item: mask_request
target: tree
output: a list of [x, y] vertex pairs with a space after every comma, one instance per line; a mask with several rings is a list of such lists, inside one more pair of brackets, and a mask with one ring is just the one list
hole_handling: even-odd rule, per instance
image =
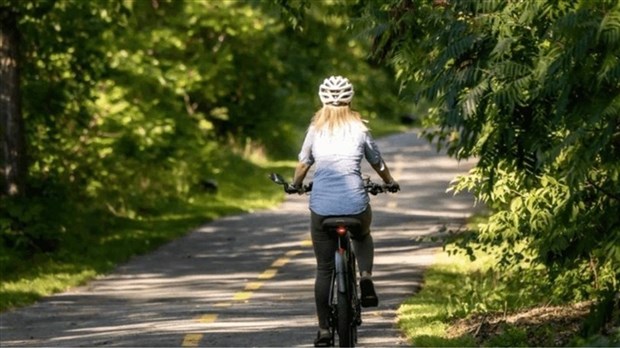
[[280, 11], [270, 2], [251, 1], [165, 0], [150, 1], [0, 0], [1, 6], [19, 14], [14, 23], [22, 38], [19, 50], [21, 96], [12, 101], [22, 101], [23, 131], [28, 158], [23, 178], [28, 195], [22, 199], [2, 198], [0, 208], [0, 239], [12, 248], [18, 245], [28, 246], [28, 253], [61, 245], [63, 240], [48, 244], [48, 239], [61, 239], [75, 232], [75, 220], [101, 219], [119, 216], [133, 218], [155, 214], [166, 203], [189, 200], [202, 180], [220, 174], [232, 160], [241, 160], [237, 154], [257, 146], [274, 159], [293, 156], [311, 115], [317, 106], [316, 86], [327, 75], [337, 73], [350, 74], [376, 89], [365, 93], [361, 88], [355, 105], [370, 118], [376, 117], [369, 110], [381, 110], [386, 115], [397, 114], [396, 87], [384, 70], [368, 66], [358, 42], [345, 31], [342, 16], [330, 16], [340, 7], [333, 3], [316, 3], [303, 22], [310, 35], [293, 30], [280, 19]]
[[11, 196], [20, 195], [24, 193], [26, 170], [23, 124], [20, 99], [19, 48], [19, 31], [17, 25], [17, 13], [7, 6], [0, 6], [0, 128], [1, 156], [0, 168], [3, 174], [3, 194]]
[[23, 251], [28, 255], [57, 248], [66, 228], [67, 220], [73, 217], [77, 207], [84, 206], [84, 178], [89, 174], [75, 163], [89, 157], [82, 141], [85, 137], [85, 129], [93, 123], [88, 108], [93, 99], [95, 83], [106, 70], [107, 61], [102, 36], [117, 24], [111, 19], [120, 20], [123, 14], [121, 1], [108, 1], [93, 3], [78, 1], [35, 0], [0, 0], [2, 50], [0, 54], [1, 64], [1, 109], [3, 192], [6, 180], [12, 195], [0, 196], [0, 246]]
[[375, 27], [374, 58], [394, 65], [403, 83], [418, 89], [417, 99], [430, 101], [436, 106], [428, 111], [427, 124], [434, 127], [426, 134], [458, 158], [476, 157], [479, 161], [477, 167], [455, 183], [455, 190], [470, 190], [492, 209], [492, 215], [476, 237], [477, 242], [504, 248], [503, 266], [516, 268], [524, 257], [532, 256], [535, 262], [546, 267], [558, 293], [575, 298], [593, 296], [610, 301], [619, 288], [620, 268], [620, 39], [620, 4], [616, 1], [449, 1], [415, 2], [408, 0], [393, 0], [380, 5], [368, 1], [360, 12], [362, 19]]

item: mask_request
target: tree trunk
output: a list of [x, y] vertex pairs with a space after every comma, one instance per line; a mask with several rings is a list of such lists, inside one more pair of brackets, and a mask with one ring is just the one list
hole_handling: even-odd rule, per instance
[[0, 142], [1, 146], [0, 163], [3, 179], [1, 194], [12, 196], [23, 195], [26, 175], [24, 131], [20, 99], [19, 54], [19, 34], [17, 24], [17, 13], [6, 7], [0, 7]]

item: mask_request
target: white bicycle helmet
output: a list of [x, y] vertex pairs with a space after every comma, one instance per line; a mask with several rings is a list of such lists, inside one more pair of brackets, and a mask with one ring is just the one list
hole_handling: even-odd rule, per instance
[[322, 83], [319, 88], [319, 97], [324, 105], [328, 104], [337, 106], [349, 104], [354, 96], [354, 91], [353, 86], [348, 79], [341, 76], [331, 76]]

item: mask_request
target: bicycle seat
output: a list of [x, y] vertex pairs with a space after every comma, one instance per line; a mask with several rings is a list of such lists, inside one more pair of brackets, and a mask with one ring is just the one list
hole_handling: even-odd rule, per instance
[[361, 222], [358, 218], [346, 217], [329, 217], [323, 220], [322, 225], [322, 230], [334, 230], [340, 226], [344, 226], [348, 228], [352, 232], [356, 232], [361, 230]]

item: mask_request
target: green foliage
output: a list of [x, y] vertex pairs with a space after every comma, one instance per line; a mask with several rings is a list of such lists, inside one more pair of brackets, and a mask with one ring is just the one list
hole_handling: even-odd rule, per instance
[[[95, 99], [94, 86], [106, 69], [105, 48], [100, 44], [106, 32], [114, 27], [113, 18], [123, 15], [124, 9], [119, 1], [109, 1], [98, 4], [83, 2], [35, 1], [23, 1], [3, 0], [0, 6], [11, 8], [17, 15], [21, 40], [20, 53], [22, 112], [25, 119], [29, 172], [26, 197], [11, 199], [0, 197], [1, 209], [0, 229], [1, 244], [12, 251], [6, 255], [16, 254], [17, 258], [57, 250], [67, 234], [72, 214], [81, 211], [83, 201], [80, 192], [88, 176], [88, 171], [82, 168], [81, 161], [89, 157], [89, 149], [83, 147], [84, 134], [90, 121], [88, 103]], [[3, 272], [7, 264], [3, 262]]]
[[506, 324], [506, 328], [501, 336], [493, 337], [488, 342], [487, 346], [492, 347], [527, 347], [528, 345], [526, 344], [527, 332], [521, 328], [511, 327]]
[[589, 347], [616, 347], [620, 345], [620, 330], [617, 329], [609, 335], [603, 335], [599, 334], [589, 337], [585, 339], [581, 338], [576, 339], [570, 346]]
[[[230, 162], [224, 165], [230, 172], [255, 173], [251, 176], [232, 176], [223, 172], [213, 177], [219, 184], [218, 193], [196, 192], [184, 200], [160, 201], [152, 206], [154, 210], [150, 215], [133, 218], [119, 216], [110, 218], [95, 212], [73, 217], [63, 233], [53, 252], [41, 252], [41, 244], [35, 244], [37, 249], [26, 255], [17, 247], [0, 243], [0, 272], [2, 279], [0, 286], [0, 311], [29, 304], [44, 296], [82, 284], [96, 276], [107, 272], [134, 255], [146, 253], [169, 241], [188, 233], [191, 229], [221, 216], [272, 207], [283, 199], [282, 191], [274, 185], [268, 185], [268, 173], [292, 170], [295, 162], [253, 163], [231, 154]], [[49, 205], [41, 205], [48, 211], [53, 211]], [[47, 238], [53, 235], [44, 234]], [[31, 230], [30, 224], [25, 224]]]
[[[210, 217], [246, 209], [270, 194], [265, 189], [247, 190], [243, 183], [256, 183], [249, 176], [259, 172], [256, 168], [272, 159], [294, 158], [312, 114], [319, 106], [316, 88], [324, 77], [334, 74], [348, 75], [356, 85], [355, 108], [372, 121], [390, 125], [406, 108], [398, 103], [397, 87], [387, 69], [370, 66], [365, 59], [368, 43], [346, 31], [346, 8], [339, 2], [164, 0], [150, 1], [0, 0], [0, 6], [16, 14], [21, 40], [20, 58], [22, 107], [29, 169], [26, 196], [17, 198], [0, 197], [0, 242], [3, 278], [27, 270], [18, 264], [37, 265], [41, 258], [61, 262], [81, 244], [107, 236], [118, 221], [150, 221], [171, 213], [177, 207], [208, 199], [224, 204], [216, 196], [203, 193], [203, 184], [211, 179], [219, 182], [219, 194], [240, 210], [218, 208], [218, 204], [202, 206]], [[141, 246], [122, 248], [124, 255], [144, 251], [161, 240], [156, 229], [146, 228], [136, 239], [151, 241]], [[85, 277], [92, 274], [91, 269], [84, 271]], [[17, 292], [32, 295], [31, 291]]]
[[575, 298], [598, 297], [607, 291], [617, 292], [620, 273], [620, 180], [620, 78], [620, 5], [615, 1], [450, 1], [414, 2], [407, 0], [393, 0], [383, 4], [367, 3], [360, 16], [376, 27], [374, 52], [376, 59], [389, 59], [403, 82], [418, 91], [417, 98], [430, 101], [436, 107], [429, 110], [427, 125], [434, 127], [426, 134], [456, 158], [477, 158], [480, 162], [468, 175], [458, 178], [453, 187], [456, 191], [473, 191], [477, 199], [494, 210], [488, 222], [482, 226], [475, 239], [484, 245], [505, 247], [500, 265], [505, 269], [516, 267], [524, 257], [523, 252], [514, 245], [523, 245], [533, 261], [545, 266], [552, 278], [558, 280], [558, 295]]
[[[547, 275], [545, 267], [537, 267], [529, 262], [522, 261], [520, 269], [506, 270], [497, 267], [503, 252], [501, 247], [490, 247], [485, 251], [478, 249], [474, 251], [474, 260], [459, 251], [454, 247], [448, 247], [445, 251], [437, 255], [435, 263], [426, 271], [424, 284], [420, 292], [406, 300], [398, 309], [398, 324], [413, 346], [443, 347], [454, 346], [487, 346], [491, 347], [506, 346], [557, 346], [558, 342], [567, 343], [580, 341], [578, 329], [566, 330], [567, 319], [559, 316], [551, 319], [549, 315], [527, 318], [527, 314], [532, 308], [564, 305], [563, 301], [551, 294], [551, 289], [557, 286]], [[519, 316], [521, 320], [512, 321], [507, 318]], [[528, 321], [532, 324], [518, 324]]]
[[506, 254], [507, 245], [489, 246], [485, 243], [478, 243], [474, 241], [467, 241], [465, 245], [471, 251], [467, 256], [457, 241], [464, 238], [459, 234], [453, 244], [446, 247], [447, 254], [454, 258], [451, 262], [463, 268], [459, 272], [467, 274], [458, 280], [459, 286], [452, 290], [445, 300], [448, 317], [464, 317], [472, 313], [507, 312], [530, 307], [543, 302], [549, 305], [562, 303], [564, 299], [552, 291], [559, 284], [552, 282], [545, 268], [533, 264], [522, 246], [512, 246], [523, 255], [518, 264], [511, 268], [501, 266]]

